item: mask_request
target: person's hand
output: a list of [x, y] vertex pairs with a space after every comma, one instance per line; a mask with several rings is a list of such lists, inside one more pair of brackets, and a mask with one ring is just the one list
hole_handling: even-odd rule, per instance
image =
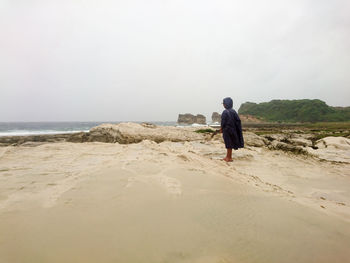
[[220, 133], [223, 133], [223, 131], [221, 127], [220, 129]]

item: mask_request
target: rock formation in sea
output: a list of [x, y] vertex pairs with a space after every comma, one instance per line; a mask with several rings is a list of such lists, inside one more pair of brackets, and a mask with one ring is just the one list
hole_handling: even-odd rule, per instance
[[187, 113], [185, 114], [179, 114], [177, 122], [181, 124], [195, 124], [193, 123], [202, 124], [206, 124], [206, 117], [203, 115], [199, 114], [195, 115]]
[[218, 112], [213, 112], [212, 115], [212, 121], [213, 123], [217, 122], [220, 123], [221, 121], [221, 114], [217, 113]]

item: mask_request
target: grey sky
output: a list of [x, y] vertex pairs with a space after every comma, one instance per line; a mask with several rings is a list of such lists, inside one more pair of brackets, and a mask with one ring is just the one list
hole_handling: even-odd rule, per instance
[[73, 0], [0, 0], [0, 121], [45, 121], [168, 120], [176, 120], [178, 113], [202, 113], [209, 117], [213, 111], [222, 111], [221, 101], [223, 97], [232, 96], [236, 110], [245, 101], [261, 102], [276, 99], [320, 98], [333, 106], [350, 106], [350, 1], [346, 0], [253, 0], [238, 1], [230, 0], [172, 0], [83, 1]]

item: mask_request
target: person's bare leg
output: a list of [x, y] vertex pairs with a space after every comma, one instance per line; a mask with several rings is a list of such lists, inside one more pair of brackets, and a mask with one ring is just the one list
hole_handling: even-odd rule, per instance
[[233, 161], [232, 158], [232, 149], [227, 149], [227, 154], [225, 158], [223, 160], [227, 162], [232, 162]]

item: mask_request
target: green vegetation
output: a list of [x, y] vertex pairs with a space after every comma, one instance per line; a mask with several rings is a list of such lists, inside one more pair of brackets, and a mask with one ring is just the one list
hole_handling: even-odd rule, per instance
[[255, 134], [259, 136], [263, 135], [267, 135], [277, 133], [274, 131], [268, 130], [270, 131], [254, 131]]
[[239, 109], [238, 113], [244, 115], [250, 115], [267, 121], [280, 122], [312, 122], [310, 123], [319, 122], [339, 122], [350, 121], [350, 107], [332, 107], [327, 105], [324, 101], [318, 100], [309, 100], [306, 99], [302, 100], [273, 100], [269, 102], [259, 103], [260, 104], [249, 102], [243, 103]]
[[200, 129], [195, 131], [197, 133], [212, 133], [216, 131], [212, 129]]

